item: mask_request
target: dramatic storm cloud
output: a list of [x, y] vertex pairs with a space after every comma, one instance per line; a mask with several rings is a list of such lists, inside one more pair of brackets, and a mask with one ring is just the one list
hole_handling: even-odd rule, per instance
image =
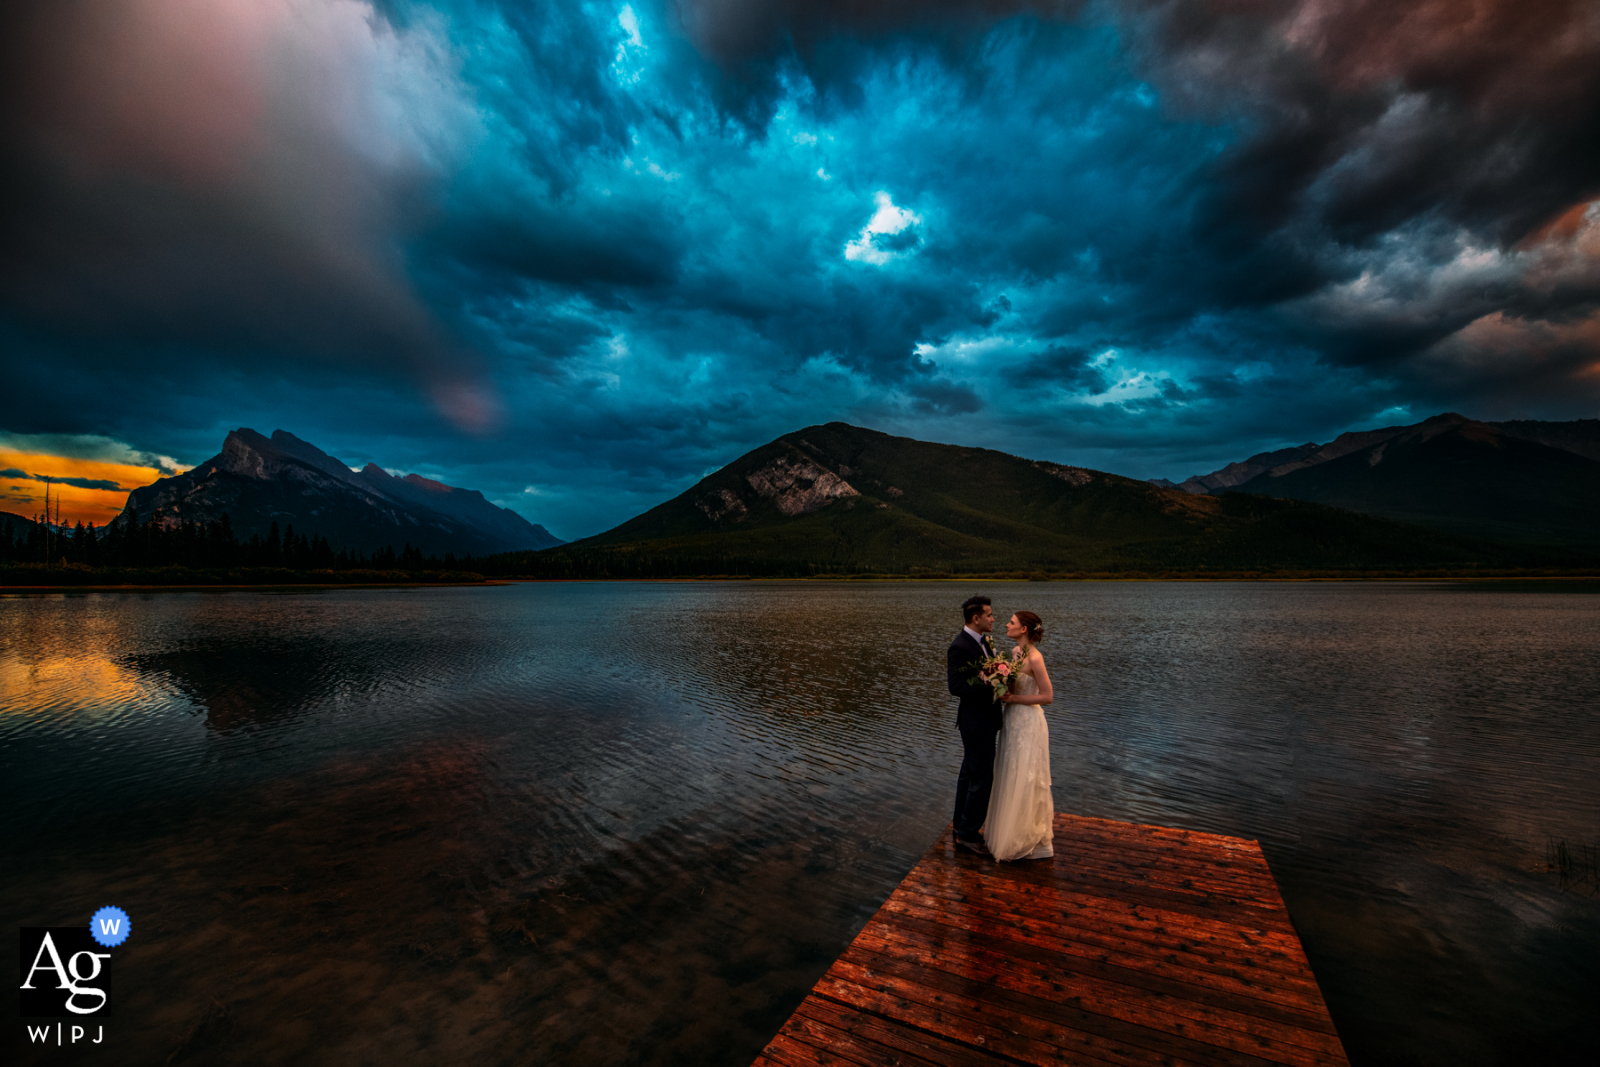
[[92, 434], [194, 464], [232, 427], [286, 428], [355, 464], [370, 460], [478, 488], [568, 538], [598, 531], [670, 495], [746, 449], [801, 425], [833, 419], [1142, 475], [1179, 478], [1258, 450], [1454, 409], [1479, 418], [1573, 418], [1600, 414], [1600, 10], [1593, 3], [1481, 0], [1048, 3], [695, 0], [582, 5], [482, 0], [17, 0], [0, 17], [0, 333], [6, 382], [0, 429], [15, 434]]

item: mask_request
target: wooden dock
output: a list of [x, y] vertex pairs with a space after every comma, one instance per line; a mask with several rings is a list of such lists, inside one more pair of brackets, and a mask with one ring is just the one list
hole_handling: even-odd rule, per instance
[[1150, 1065], [1347, 1065], [1346, 1056], [1271, 873], [1255, 841], [1059, 814], [1055, 816], [1054, 859], [1001, 864], [954, 847], [948, 829], [850, 944], [755, 1062], [760, 1067], [1023, 1064]]

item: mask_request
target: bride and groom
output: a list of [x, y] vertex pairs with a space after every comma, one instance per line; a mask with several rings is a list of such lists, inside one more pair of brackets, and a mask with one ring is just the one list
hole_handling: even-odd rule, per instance
[[1020, 611], [1011, 616], [1004, 632], [1017, 644], [1009, 667], [1013, 681], [1008, 691], [998, 698], [990, 684], [975, 676], [979, 663], [995, 655], [990, 633], [995, 622], [990, 597], [974, 596], [963, 604], [964, 625], [947, 652], [947, 682], [950, 693], [959, 698], [958, 725], [965, 753], [958, 778], [953, 827], [956, 846], [1004, 860], [1048, 858], [1053, 855], [1053, 818], [1047, 725], [1041, 707], [1052, 702], [1053, 689], [1037, 644], [1042, 638], [1042, 620], [1032, 612]]

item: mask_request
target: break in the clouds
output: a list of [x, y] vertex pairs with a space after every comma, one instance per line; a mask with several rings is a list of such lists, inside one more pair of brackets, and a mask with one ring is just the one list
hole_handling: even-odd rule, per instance
[[1453, 409], [1482, 418], [1594, 416], [1600, 406], [1600, 9], [1584, 0], [1014, 3], [691, 0], [578, 5], [484, 0], [17, 0], [0, 17], [0, 349], [7, 353], [0, 427], [15, 434], [95, 435], [198, 463], [232, 427], [285, 428], [341, 456], [472, 485], [569, 538], [621, 521], [752, 446], [797, 426], [832, 419], [1144, 475], [1181, 477], [1260, 449]]

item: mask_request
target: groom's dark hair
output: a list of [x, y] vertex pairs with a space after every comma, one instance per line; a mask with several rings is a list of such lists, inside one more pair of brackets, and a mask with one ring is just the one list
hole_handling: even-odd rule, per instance
[[970, 622], [981, 613], [983, 607], [991, 605], [991, 599], [987, 596], [979, 595], [968, 598], [962, 605], [964, 625]]

